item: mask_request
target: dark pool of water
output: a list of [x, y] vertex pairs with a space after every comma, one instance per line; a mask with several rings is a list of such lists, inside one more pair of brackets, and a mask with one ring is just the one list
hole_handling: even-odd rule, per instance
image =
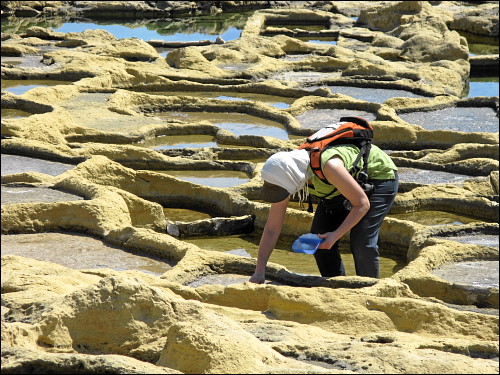
[[498, 37], [494, 38], [479, 36], [463, 31], [458, 31], [459, 34], [467, 39], [469, 50], [471, 56], [478, 55], [499, 54], [499, 41]]
[[168, 220], [173, 222], [177, 221], [184, 222], [190, 222], [198, 220], [209, 219], [213, 216], [206, 213], [189, 209], [177, 208], [173, 208], [165, 207], [163, 209], [165, 216]]

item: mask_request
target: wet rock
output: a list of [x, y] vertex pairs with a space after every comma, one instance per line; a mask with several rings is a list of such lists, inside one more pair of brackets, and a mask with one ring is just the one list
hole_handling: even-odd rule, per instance
[[[158, 18], [186, 13], [215, 14], [221, 8], [281, 7], [253, 13], [236, 41], [178, 48], [162, 58], [146, 40], [118, 39], [103, 30], [61, 34], [32, 26], [22, 36], [2, 35], [2, 54], [38, 54], [41, 63], [2, 65], [2, 79], [45, 79], [47, 74], [74, 83], [49, 87], [39, 87], [19, 95], [2, 92], [2, 109], [25, 109], [31, 116], [2, 119], [2, 152], [73, 164], [75, 168], [55, 174], [29, 170], [2, 176], [2, 184], [61, 190], [86, 199], [73, 201], [2, 204], [2, 234], [37, 233], [64, 229], [90, 234], [135, 253], [143, 252], [176, 264], [159, 277], [132, 270], [97, 269], [76, 271], [52, 264], [7, 255], [2, 256], [2, 371], [25, 371], [36, 357], [48, 371], [77, 371], [73, 364], [98, 373], [105, 364], [117, 372], [269, 372], [278, 373], [393, 372], [498, 373], [498, 314], [484, 313], [483, 306], [498, 306], [498, 289], [478, 290], [432, 275], [432, 271], [448, 263], [498, 260], [498, 247], [487, 245], [491, 237], [456, 239], [468, 235], [498, 236], [498, 132], [435, 130], [405, 121], [404, 114], [423, 112], [428, 119], [435, 111], [451, 108], [483, 107], [498, 115], [498, 98], [459, 99], [471, 75], [466, 40], [450, 29], [465, 7], [457, 3], [401, 2], [170, 2], [22, 2], [40, 13], [104, 18], [144, 16]], [[247, 281], [255, 269], [255, 258], [225, 252], [205, 250], [165, 233], [166, 218], [162, 206], [194, 208], [224, 217], [254, 218], [255, 231], [264, 228], [270, 206], [257, 201], [262, 161], [276, 151], [294, 149], [312, 129], [302, 127], [297, 117], [338, 110], [372, 113], [377, 145], [385, 147], [400, 168], [418, 168], [429, 174], [430, 184], [416, 183], [400, 193], [380, 232], [381, 248], [386, 246], [408, 260], [396, 274], [380, 280], [355, 276], [328, 278], [291, 272], [283, 265], [269, 262], [266, 283], [258, 286]], [[222, 129], [207, 121], [159, 118], [159, 112], [218, 112], [258, 117], [286, 129], [286, 139]], [[175, 169], [218, 169], [244, 171], [251, 179], [238, 187], [216, 188], [184, 181], [157, 171]], [[211, 136], [218, 146], [198, 151], [158, 152], [137, 145], [164, 135]], [[173, 94], [178, 91], [270, 94], [290, 98], [290, 107], [281, 110], [258, 100], [236, 101]], [[418, 215], [428, 210], [444, 210], [473, 220], [464, 224], [428, 225], [396, 217], [398, 213]], [[312, 214], [290, 207], [282, 231], [283, 237], [309, 232]], [[489, 32], [495, 20], [495, 5], [471, 5], [466, 13], [488, 14], [486, 23], [475, 20], [465, 28]], [[403, 92], [421, 96], [389, 99], [380, 91], [378, 100], [342, 93], [337, 86], [391, 91], [390, 96]], [[296, 36], [338, 35], [337, 46], [306, 42]], [[432, 173], [462, 173], [465, 181], [434, 181]], [[17, 2], [2, 2], [2, 11], [12, 15], [21, 4]], [[360, 15], [358, 22], [327, 12], [336, 8], [346, 15]], [[217, 220], [209, 219], [205, 234], [217, 228]], [[169, 96], [143, 94], [151, 90], [172, 92]], [[264, 30], [282, 33], [269, 38], [261, 35]], [[221, 226], [234, 233], [226, 218]], [[323, 25], [321, 31], [307, 31], [314, 25]], [[472, 303], [475, 311], [463, 311]]]

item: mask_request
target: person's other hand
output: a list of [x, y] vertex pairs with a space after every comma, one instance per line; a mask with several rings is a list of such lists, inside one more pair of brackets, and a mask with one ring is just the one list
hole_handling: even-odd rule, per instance
[[263, 284], [265, 281], [265, 273], [263, 272], [255, 272], [251, 277], [249, 280], [250, 282], [258, 284]]

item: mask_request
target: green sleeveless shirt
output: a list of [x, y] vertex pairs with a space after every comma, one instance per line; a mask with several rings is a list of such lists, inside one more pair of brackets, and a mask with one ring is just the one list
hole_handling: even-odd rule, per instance
[[[369, 178], [377, 180], [394, 179], [395, 175], [394, 171], [398, 169], [389, 156], [377, 146], [372, 144], [368, 160], [368, 166], [367, 170]], [[332, 157], [337, 156], [343, 160], [345, 167], [348, 171], [352, 168], [355, 160], [359, 153], [359, 148], [351, 144], [344, 144], [331, 147], [324, 151], [321, 157], [321, 166], [323, 170], [325, 165]], [[307, 172], [310, 180], [314, 187], [309, 186], [309, 193], [321, 197], [323, 197], [331, 193], [334, 188], [333, 185], [326, 184], [317, 177], [309, 166]], [[337, 189], [328, 199], [341, 195]], [[357, 165], [362, 168], [364, 164], [362, 158]]]

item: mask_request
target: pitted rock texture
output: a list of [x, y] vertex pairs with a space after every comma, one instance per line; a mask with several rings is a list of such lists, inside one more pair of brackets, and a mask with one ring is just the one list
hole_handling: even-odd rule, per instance
[[[166, 18], [252, 11], [236, 40], [173, 45], [165, 58], [157, 49], [163, 43], [135, 38], [118, 38], [104, 30], [63, 33], [39, 26], [24, 27], [22, 32], [2, 33], [2, 55], [12, 59], [2, 65], [2, 80], [57, 80], [68, 84], [33, 88], [19, 95], [2, 89], [2, 109], [24, 111], [24, 116], [2, 118], [2, 161], [18, 160], [2, 169], [2, 190], [57, 191], [77, 199], [37, 199], [2, 201], [2, 234], [23, 234], [62, 231], [92, 235], [127, 252], [144, 253], [174, 266], [159, 276], [138, 271], [103, 268], [74, 270], [57, 264], [2, 253], [2, 373], [58, 372], [71, 373], [480, 373], [498, 373], [498, 285], [478, 288], [434, 275], [439, 267], [473, 261], [498, 262], [498, 246], [488, 246], [490, 238], [498, 238], [498, 132], [471, 127], [463, 131], [433, 129], [403, 120], [405, 114], [481, 107], [492, 124], [498, 121], [498, 97], [460, 98], [471, 76], [468, 42], [457, 30], [498, 38], [498, 2], [466, 5], [461, 2], [314, 2], [264, 1], [228, 2], [119, 2], [10, 2], [2, 2], [2, 14], [24, 24], [39, 16], [63, 23], [64, 17], [79, 20], [117, 18], [149, 21]], [[380, 280], [355, 276], [328, 278], [291, 272], [284, 265], [270, 262], [263, 285], [246, 282], [255, 269], [255, 259], [243, 252], [210, 251], [183, 240], [198, 236], [221, 237], [264, 228], [270, 206], [259, 199], [262, 162], [275, 152], [294, 149], [333, 113], [368, 113], [375, 131], [374, 142], [389, 153], [398, 167], [458, 176], [454, 179], [403, 182], [394, 205], [381, 230], [380, 243], [408, 260], [394, 275]], [[233, 132], [218, 125], [218, 114], [237, 114], [259, 119], [286, 132], [287, 138]], [[168, 171], [238, 171], [249, 177], [243, 184], [222, 188], [193, 183], [163, 172]], [[310, 231], [312, 217], [294, 198], [285, 218], [282, 235], [289, 239]], [[164, 136], [211, 137], [218, 147], [155, 150], [145, 145]], [[475, 219], [465, 224], [427, 225], [395, 215], [439, 211]], [[339, 86], [375, 90], [392, 90], [405, 96], [362, 100], [340, 93]], [[193, 209], [208, 213], [211, 218], [189, 223], [169, 219], [166, 207]], [[217, 98], [221, 93], [266, 95], [287, 100], [287, 108], [278, 108], [263, 101]], [[464, 242], [453, 239], [462, 236], [484, 236], [488, 241]], [[191, 120], [189, 113], [210, 113], [209, 119]], [[322, 35], [335, 39], [333, 44], [313, 42]], [[310, 25], [323, 25], [323, 30], [307, 31]], [[178, 114], [175, 118], [161, 117], [166, 112]], [[498, 57], [482, 61], [493, 66]]]

